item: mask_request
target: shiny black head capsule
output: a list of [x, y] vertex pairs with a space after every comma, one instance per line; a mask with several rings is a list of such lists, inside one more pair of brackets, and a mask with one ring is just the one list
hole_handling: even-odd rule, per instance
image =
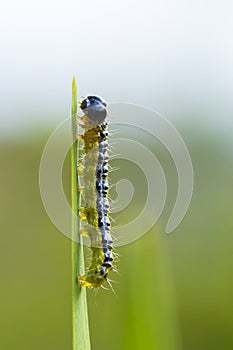
[[93, 121], [102, 122], [105, 120], [107, 114], [106, 107], [106, 103], [101, 97], [95, 96], [87, 96], [81, 103], [80, 107], [86, 115], [89, 118]]

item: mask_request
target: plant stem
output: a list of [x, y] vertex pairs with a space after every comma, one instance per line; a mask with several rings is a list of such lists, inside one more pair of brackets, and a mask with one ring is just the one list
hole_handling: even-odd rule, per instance
[[79, 205], [78, 184], [77, 166], [78, 164], [78, 141], [76, 136], [77, 132], [77, 91], [75, 76], [72, 82], [72, 130], [73, 144], [71, 150], [71, 166], [72, 180], [71, 184], [72, 198], [72, 350], [91, 350], [88, 320], [87, 301], [85, 288], [81, 288], [77, 280], [77, 276], [84, 273], [84, 258], [83, 247], [81, 243], [77, 243], [78, 233], [78, 209]]

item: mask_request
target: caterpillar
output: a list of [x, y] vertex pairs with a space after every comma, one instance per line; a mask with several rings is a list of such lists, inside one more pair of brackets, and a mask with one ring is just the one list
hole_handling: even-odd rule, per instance
[[108, 274], [112, 268], [113, 254], [113, 242], [110, 230], [109, 206], [108, 193], [108, 143], [107, 138], [108, 134], [107, 111], [107, 106], [104, 100], [97, 96], [86, 96], [79, 105], [84, 114], [83, 116], [78, 118], [83, 122], [79, 126], [83, 127], [84, 133], [78, 137], [84, 141], [84, 149], [83, 164], [78, 166], [81, 168], [82, 179], [84, 184], [81, 191], [82, 205], [79, 209], [81, 213], [80, 218], [84, 224], [83, 234], [89, 237], [91, 244], [91, 262], [89, 267], [85, 274], [77, 276], [81, 286], [97, 288], [103, 285], [106, 280], [108, 281]]

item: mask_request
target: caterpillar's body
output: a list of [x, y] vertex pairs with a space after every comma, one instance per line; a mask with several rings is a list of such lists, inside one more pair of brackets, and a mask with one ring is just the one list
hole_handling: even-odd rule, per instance
[[85, 115], [82, 117], [84, 133], [82, 136], [85, 151], [84, 158], [83, 176], [84, 186], [82, 194], [82, 206], [81, 210], [82, 214], [81, 218], [86, 222], [86, 226], [85, 233], [89, 236], [91, 243], [92, 254], [90, 266], [86, 274], [78, 277], [81, 285], [91, 287], [99, 287], [107, 280], [108, 274], [112, 268], [113, 252], [112, 254], [113, 243], [110, 231], [109, 206], [108, 195], [108, 146], [107, 137], [108, 135], [106, 117], [107, 117], [106, 104], [102, 99], [96, 96], [88, 96], [81, 102], [81, 108]]

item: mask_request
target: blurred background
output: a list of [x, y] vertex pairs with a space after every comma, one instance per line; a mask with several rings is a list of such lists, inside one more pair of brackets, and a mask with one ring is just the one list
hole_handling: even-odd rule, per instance
[[[57, 231], [48, 218], [41, 202], [38, 183], [38, 173], [41, 154], [50, 134], [70, 113], [72, 76], [76, 74], [80, 97], [93, 92], [110, 101], [134, 102], [155, 109], [171, 121], [183, 137], [192, 158], [195, 180], [193, 198], [187, 215], [172, 235], [164, 235], [164, 228], [175, 201], [177, 189], [177, 179], [175, 167], [167, 152], [161, 145], [143, 137], [144, 143], [158, 157], [167, 177], [168, 195], [165, 209], [157, 225], [138, 241], [118, 249], [120, 256], [118, 267], [120, 274], [113, 276], [116, 295], [109, 291], [101, 290], [98, 294], [88, 291], [92, 349], [103, 349], [206, 350], [233, 349], [233, 304], [232, 213], [233, 201], [232, 197], [233, 156], [232, 149], [233, 73], [232, 64], [233, 56], [232, 23], [233, 5], [231, 1], [157, 1], [147, 0], [136, 3], [130, 0], [85, 2], [55, 0], [35, 2], [11, 0], [0, 4], [1, 76], [0, 82], [1, 112], [0, 144], [1, 228], [0, 349], [55, 349], [71, 349], [71, 272], [70, 241]], [[116, 216], [118, 225], [138, 214], [144, 199], [143, 175], [136, 172], [131, 164], [115, 161], [122, 169], [112, 175], [112, 182], [117, 181], [126, 174], [134, 182], [135, 198], [128, 210]], [[69, 155], [63, 169], [64, 188], [69, 198]]]

